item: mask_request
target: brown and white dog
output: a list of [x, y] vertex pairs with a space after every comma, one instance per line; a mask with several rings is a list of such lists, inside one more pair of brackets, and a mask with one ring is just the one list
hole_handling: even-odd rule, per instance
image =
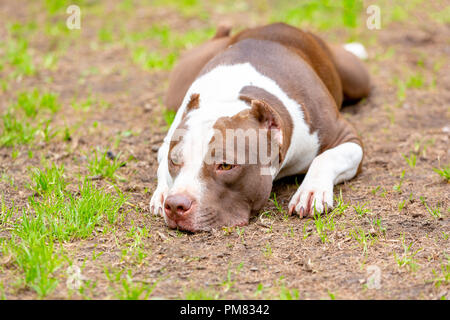
[[[317, 36], [285, 24], [278, 23], [245, 30], [231, 37], [229, 28], [221, 27], [214, 38], [186, 53], [172, 71], [165, 103], [167, 107], [179, 110], [158, 153], [158, 184], [150, 203], [150, 212], [163, 215], [168, 226], [194, 232], [224, 226], [246, 225], [253, 213], [257, 213], [268, 200], [274, 180], [287, 176], [306, 173], [303, 181], [289, 203], [289, 213], [296, 213], [303, 218], [333, 207], [333, 186], [354, 177], [359, 170], [363, 156], [362, 143], [355, 130], [339, 113], [343, 99], [356, 100], [369, 95], [369, 74], [356, 55], [339, 46], [328, 46]], [[269, 152], [268, 160], [260, 155]]]

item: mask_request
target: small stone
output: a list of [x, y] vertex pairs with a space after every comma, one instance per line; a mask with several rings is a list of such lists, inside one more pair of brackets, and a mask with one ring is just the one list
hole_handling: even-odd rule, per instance
[[159, 150], [159, 146], [157, 145], [153, 145], [151, 149], [153, 152], [157, 152]]
[[113, 152], [109, 150], [106, 154], [109, 159], [113, 160], [117, 157], [116, 156]]

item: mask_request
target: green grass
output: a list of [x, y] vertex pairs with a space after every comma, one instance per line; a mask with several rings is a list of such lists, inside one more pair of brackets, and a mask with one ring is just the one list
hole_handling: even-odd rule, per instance
[[417, 73], [415, 74], [410, 76], [407, 81], [406, 83], [406, 87], [409, 88], [413, 88], [417, 89], [421, 88], [425, 85], [425, 81], [424, 77], [422, 73]]
[[368, 203], [361, 204], [357, 203], [357, 204], [353, 206], [355, 213], [356, 213], [361, 217], [363, 217], [371, 213], [370, 208], [369, 210], [366, 206]]
[[15, 256], [15, 262], [19, 268], [24, 274], [23, 280], [26, 286], [35, 291], [40, 298], [45, 297], [55, 289], [59, 281], [53, 274], [63, 265], [63, 259], [57, 251], [52, 240], [45, 239], [44, 237], [38, 237], [37, 234], [31, 234], [18, 240], [13, 236], [9, 250]]
[[280, 290], [279, 296], [279, 300], [298, 300], [299, 298], [299, 293], [298, 289], [289, 289], [283, 286]]
[[413, 153], [411, 152], [409, 157], [405, 155], [403, 155], [403, 156], [405, 160], [409, 166], [411, 168], [415, 168], [417, 160], [417, 156]]
[[[51, 236], [59, 240], [68, 240], [85, 238], [92, 234], [95, 227], [107, 223], [114, 224], [118, 219], [119, 211], [126, 200], [125, 196], [121, 194], [114, 196], [94, 187], [91, 181], [85, 179], [79, 188], [79, 195], [75, 196], [65, 191], [61, 196], [48, 195], [42, 199], [30, 199], [30, 203], [35, 211], [36, 215], [31, 222], [43, 225]], [[35, 226], [41, 228], [43, 226]]]
[[342, 189], [340, 189], [339, 194], [339, 196], [335, 196], [334, 199], [335, 203], [333, 211], [330, 213], [337, 216], [343, 215], [345, 214], [345, 210], [350, 206], [349, 204], [344, 202], [342, 194]]
[[397, 253], [393, 253], [395, 260], [400, 268], [408, 268], [410, 272], [415, 272], [420, 267], [417, 263], [417, 259], [414, 257], [422, 250], [421, 248], [415, 251], [412, 251], [412, 248], [413, 242], [406, 244], [404, 236], [402, 238], [402, 242], [403, 252], [401, 256], [397, 255]]
[[[166, 25], [154, 24], [149, 29], [138, 32], [125, 32], [122, 37], [122, 41], [126, 46], [130, 48], [131, 52], [132, 61], [143, 69], [148, 71], [153, 70], [168, 70], [172, 68], [179, 55], [183, 50], [188, 49], [205, 41], [214, 35], [215, 29], [211, 28], [194, 29], [183, 32], [175, 31]], [[150, 39], [159, 41], [159, 46], [151, 46], [145, 45], [144, 41]]]
[[448, 285], [450, 281], [450, 256], [446, 255], [445, 261], [441, 262], [440, 266], [440, 270], [436, 271], [434, 268], [432, 271], [434, 276], [433, 280], [432, 280], [436, 288], [438, 288], [442, 285]]
[[166, 128], [168, 129], [170, 127], [174, 120], [176, 115], [176, 111], [165, 109], [163, 112], [163, 117], [166, 124]]
[[442, 217], [441, 210], [440, 206], [439, 205], [434, 208], [429, 206], [428, 206], [427, 202], [426, 202], [424, 197], [420, 197], [420, 200], [425, 207], [428, 213], [430, 213], [431, 216], [436, 219], [440, 219]]
[[449, 182], [450, 180], [450, 164], [441, 168], [433, 168], [434, 171], [442, 177]]
[[287, 288], [285, 284], [285, 280], [284, 276], [281, 276], [280, 278], [275, 281], [275, 286], [279, 288], [277, 288], [279, 292], [278, 297], [276, 297], [276, 299], [283, 300], [298, 300], [299, 298], [299, 293], [298, 289], [295, 288], [291, 289]]
[[1, 203], [0, 210], [1, 208], [0, 215], [0, 227], [4, 227], [10, 224], [11, 222], [12, 217], [18, 212], [18, 209], [13, 205], [10, 207], [6, 206], [5, 200], [4, 199], [4, 195], [3, 197], [2, 195], [0, 205]]
[[98, 32], [98, 38], [101, 43], [109, 43], [113, 42], [114, 38], [114, 34], [112, 30], [111, 29], [106, 27], [102, 27]]
[[275, 192], [272, 193], [272, 197], [273, 198], [269, 199], [274, 205], [279, 213], [285, 215], [283, 216], [287, 216], [286, 211], [280, 203], [278, 202], [277, 197]]
[[329, 242], [330, 241], [328, 237], [329, 232], [334, 231], [336, 227], [334, 219], [335, 215], [340, 213], [342, 209], [343, 208], [333, 210], [328, 214], [320, 214], [320, 213], [316, 211], [315, 206], [314, 207], [314, 217], [313, 215], [314, 221], [313, 219], [316, 229], [316, 231], [322, 242], [323, 243]]
[[29, 21], [24, 23], [16, 22], [11, 23], [7, 24], [7, 29], [10, 35], [15, 38], [25, 38], [29, 36], [30, 34], [38, 29], [38, 24], [34, 21]]
[[36, 88], [32, 91], [24, 92], [18, 94], [17, 101], [12, 108], [16, 110], [21, 109], [28, 118], [34, 119], [40, 111], [48, 110], [53, 114], [59, 111], [61, 107], [60, 103], [58, 101], [58, 96], [55, 94], [47, 92], [41, 94]]
[[190, 289], [185, 292], [183, 297], [182, 298], [182, 299], [189, 300], [218, 300], [220, 295], [216, 292], [212, 290], [198, 289]]
[[[40, 298], [47, 296], [55, 289], [59, 281], [55, 272], [64, 265], [67, 259], [62, 251], [60, 243], [89, 237], [97, 226], [117, 223], [120, 209], [126, 201], [126, 197], [118, 191], [118, 195], [113, 195], [95, 187], [92, 182], [86, 179], [80, 184], [77, 193], [72, 193], [66, 188], [68, 184], [64, 176], [64, 168], [53, 165], [42, 170], [36, 168], [31, 170], [29, 188], [36, 193], [28, 199], [28, 207], [22, 211], [22, 216], [16, 219], [12, 224], [11, 238], [2, 242], [1, 250], [3, 255], [14, 257], [13, 261], [21, 271], [24, 277], [18, 282], [35, 291]], [[8, 209], [2, 201], [2, 221], [10, 220], [11, 212], [18, 210], [13, 208]]]
[[314, 28], [322, 30], [328, 30], [334, 28], [341, 28], [354, 29], [361, 25], [366, 21], [362, 19], [364, 12], [363, 2], [358, 0], [340, 0], [336, 1], [326, 0], [307, 0], [300, 3], [285, 0], [283, 1], [278, 1], [273, 11], [271, 22], [277, 22], [281, 21], [298, 27], [309, 28]]
[[375, 218], [371, 221], [372, 225], [377, 233], [384, 236], [386, 235], [386, 227], [383, 226], [381, 218]]
[[28, 47], [28, 42], [25, 38], [13, 39], [9, 38], [4, 45], [6, 46], [5, 50], [6, 52], [3, 58], [3, 62], [9, 64], [13, 69], [13, 70], [9, 77], [14, 78], [25, 76], [30, 76], [36, 74], [36, 68], [30, 51]]
[[57, 132], [53, 132], [50, 125], [53, 115], [58, 112], [61, 106], [57, 95], [49, 92], [41, 93], [36, 89], [19, 93], [17, 97], [17, 101], [9, 106], [9, 107], [1, 117], [0, 146], [6, 146], [13, 147], [17, 145], [28, 144], [34, 142], [39, 133], [47, 143]]
[[407, 87], [406, 82], [396, 77], [393, 81], [397, 88], [397, 95], [398, 105], [400, 106], [406, 99], [406, 91]]
[[147, 300], [155, 288], [158, 282], [158, 280], [152, 284], [140, 281], [134, 281], [132, 277], [132, 273], [129, 269], [127, 273], [124, 278], [123, 276], [124, 270], [112, 271], [105, 267], [104, 270], [105, 275], [110, 282], [110, 283], [115, 284], [118, 288], [113, 288], [114, 298], [121, 300]]
[[45, 196], [52, 195], [61, 195], [65, 190], [67, 183], [64, 178], [64, 166], [59, 167], [53, 164], [45, 170], [38, 168], [31, 168], [30, 176], [31, 184], [28, 185], [28, 188], [35, 192], [36, 195]]
[[127, 257], [131, 257], [134, 262], [140, 265], [148, 255], [148, 253], [145, 249], [145, 243], [144, 241], [150, 237], [149, 228], [145, 227], [139, 227], [133, 225], [127, 234], [127, 236], [132, 242], [126, 244], [127, 248], [123, 250], [123, 254], [127, 254]]
[[366, 256], [368, 252], [368, 248], [374, 243], [376, 239], [370, 232], [366, 232], [364, 229], [357, 227], [353, 228], [355, 229], [350, 230], [349, 235], [349, 236], [357, 241], [362, 246], [363, 250], [363, 255]]
[[417, 21], [416, 15], [412, 15], [411, 12], [415, 10], [418, 5], [422, 6], [423, 0], [410, 0], [406, 2], [402, 2], [386, 0], [381, 0], [374, 4], [380, 5], [381, 11], [382, 27], [387, 26], [394, 22], [403, 22], [408, 20], [411, 21]]
[[64, 177], [64, 167], [53, 166], [44, 170], [36, 169], [32, 171], [30, 187], [38, 196], [34, 196], [29, 199], [29, 203], [34, 212], [35, 216], [29, 221], [25, 218], [28, 226], [33, 227], [33, 223], [40, 230], [45, 229], [54, 239], [64, 241], [75, 239], [85, 238], [89, 236], [97, 225], [107, 223], [114, 224], [117, 220], [120, 209], [127, 199], [119, 190], [117, 195], [112, 195], [101, 189], [96, 188], [90, 180], [85, 179], [79, 185], [77, 194], [73, 194], [66, 189], [67, 183]]
[[120, 161], [121, 153], [120, 153], [112, 159], [108, 158], [107, 153], [105, 152], [101, 152], [94, 150], [88, 157], [88, 167], [89, 173], [93, 176], [97, 176], [108, 179], [113, 182], [117, 180], [123, 180], [123, 178], [119, 176], [116, 172], [119, 168], [124, 166], [125, 162]]
[[431, 19], [433, 19], [439, 23], [444, 24], [449, 24], [450, 22], [450, 6], [446, 5], [443, 3], [444, 7], [440, 10], [427, 13], [433, 18]]
[[[406, 172], [407, 171], [403, 170], [400, 176], [400, 180], [397, 184], [393, 186], [393, 189], [397, 192], [402, 193], [402, 189], [401, 189], [405, 178], [405, 174]], [[415, 161], [414, 164], [415, 166]]]
[[91, 97], [89, 97], [84, 100], [79, 101], [75, 100], [72, 101], [71, 105], [73, 109], [77, 110], [81, 110], [86, 111], [90, 109], [93, 104], [93, 101]]
[[263, 249], [263, 254], [267, 259], [268, 257], [268, 259], [272, 257], [273, 253], [272, 248], [270, 242], [266, 242], [266, 244], [264, 248]]
[[156, 286], [157, 282], [151, 285], [143, 282], [135, 282], [131, 277], [131, 272], [129, 272], [126, 277], [121, 283], [122, 285], [121, 289], [116, 292], [116, 298], [123, 300], [147, 300]]
[[186, 18], [192, 18], [194, 17], [198, 19], [206, 20], [209, 16], [208, 12], [204, 9], [205, 2], [197, 0], [155, 0], [151, 3], [155, 6], [162, 6], [166, 7], [171, 8], [176, 11], [181, 15]]
[[132, 58], [133, 62], [141, 67], [145, 70], [167, 70], [171, 69], [174, 64], [177, 57], [176, 53], [172, 52], [168, 54], [164, 55], [156, 51], [152, 51], [147, 48], [143, 47], [138, 47], [133, 50]]
[[23, 144], [27, 144], [34, 141], [35, 136], [38, 129], [33, 124], [26, 120], [25, 121], [18, 119], [17, 115], [10, 110], [1, 116], [2, 124], [2, 131], [0, 131], [0, 147], [5, 146], [14, 146]]
[[74, 1], [70, 0], [45, 0], [43, 4], [44, 4], [44, 7], [49, 15], [65, 15], [67, 7], [74, 4], [79, 6], [81, 9], [83, 14], [83, 9], [85, 10], [90, 6], [92, 6], [100, 2], [99, 1], [79, 0]]
[[192, 29], [185, 32], [175, 33], [169, 41], [167, 47], [172, 48], [179, 50], [192, 48], [196, 45], [200, 44], [209, 39], [212, 38], [215, 33], [215, 28], [211, 28], [207, 28], [199, 29]]

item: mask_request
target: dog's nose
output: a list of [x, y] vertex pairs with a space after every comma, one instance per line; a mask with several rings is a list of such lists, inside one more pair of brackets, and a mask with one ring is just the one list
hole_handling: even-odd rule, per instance
[[175, 195], [170, 195], [166, 198], [165, 203], [165, 211], [168, 216], [172, 218], [179, 218], [187, 214], [190, 210], [192, 206], [193, 201], [191, 199], [184, 195], [180, 194], [173, 194]]

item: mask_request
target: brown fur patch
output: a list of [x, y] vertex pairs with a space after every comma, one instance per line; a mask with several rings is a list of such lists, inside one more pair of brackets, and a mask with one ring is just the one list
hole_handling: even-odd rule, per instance
[[191, 111], [199, 108], [200, 96], [201, 95], [197, 93], [193, 93], [190, 98], [190, 100], [188, 103], [184, 112], [184, 116], [183, 117], [189, 112]]

